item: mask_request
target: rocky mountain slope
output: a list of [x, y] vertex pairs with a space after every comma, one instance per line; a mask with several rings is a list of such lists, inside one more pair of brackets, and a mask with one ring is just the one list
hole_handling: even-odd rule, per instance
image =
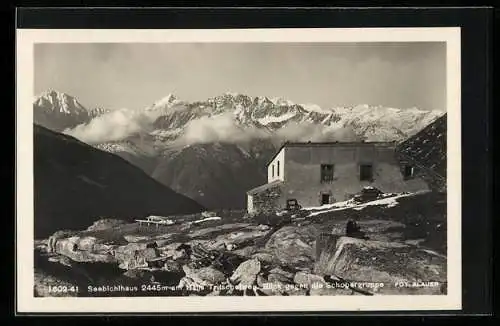
[[447, 115], [445, 114], [437, 119], [413, 136], [401, 143], [398, 147], [399, 154], [404, 158], [410, 161], [421, 170], [425, 177], [431, 185], [438, 189], [444, 189], [446, 185], [447, 157]]
[[421, 165], [431, 169], [442, 177], [446, 177], [446, 156], [447, 116], [445, 114], [423, 129], [415, 135], [406, 140], [399, 145], [400, 152], [403, 153], [412, 158]]
[[51, 131], [35, 124], [34, 129], [34, 183], [35, 205], [35, 238], [46, 236], [60, 229], [78, 229], [104, 217], [113, 217], [127, 220], [151, 214], [166, 214], [192, 213], [204, 210], [200, 204], [162, 185], [128, 162], [117, 156], [94, 148], [72, 137]]

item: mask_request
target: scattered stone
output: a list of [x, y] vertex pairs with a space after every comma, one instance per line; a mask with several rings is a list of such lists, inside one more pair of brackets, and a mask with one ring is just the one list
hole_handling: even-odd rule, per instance
[[305, 296], [309, 293], [309, 289], [302, 288], [296, 284], [284, 284], [283, 286], [284, 288], [283, 293], [288, 296]]
[[261, 262], [270, 264], [276, 261], [277, 260], [271, 253], [265, 252], [259, 251], [261, 252], [254, 253], [251, 257], [260, 261]]
[[305, 286], [310, 289], [311, 287], [312, 289], [313, 284], [325, 284], [325, 282], [324, 278], [318, 275], [302, 272], [297, 272], [294, 277], [294, 282], [297, 284]]
[[258, 230], [265, 231], [269, 230], [272, 228], [268, 225], [263, 224], [259, 224], [257, 227]]
[[244, 286], [250, 286], [255, 283], [257, 274], [261, 271], [261, 264], [259, 260], [255, 259], [250, 259], [240, 264], [233, 274], [230, 279], [231, 283], [240, 284]]
[[384, 193], [378, 189], [371, 186], [367, 186], [362, 189], [360, 193], [359, 193], [355, 195], [354, 194], [353, 201], [357, 203], [362, 203], [376, 200], [382, 198], [382, 197]]
[[234, 250], [234, 253], [243, 257], [249, 257], [256, 252], [257, 248], [253, 246], [249, 246], [241, 249]]
[[58, 255], [47, 258], [49, 259], [47, 260], [54, 263], [59, 263], [66, 266], [71, 267], [72, 267], [71, 259], [69, 257], [61, 255]]
[[195, 269], [185, 264], [182, 268], [185, 273], [187, 277], [191, 279], [197, 283], [203, 285], [213, 285], [223, 283], [226, 279], [225, 275], [221, 272], [212, 267], [204, 267], [199, 269]]
[[126, 224], [127, 222], [123, 220], [115, 219], [102, 219], [95, 221], [92, 225], [87, 228], [87, 231], [92, 231], [103, 230], [112, 228]]
[[217, 216], [216, 212], [208, 211], [203, 211], [201, 214], [202, 218], [206, 218], [215, 217]]
[[139, 249], [135, 250], [131, 248], [125, 248], [128, 246], [118, 247], [115, 252], [115, 256], [120, 263], [120, 268], [125, 269], [130, 269], [148, 267], [148, 261], [153, 259], [159, 257], [159, 252], [157, 248], [151, 248]]
[[290, 283], [278, 281], [279, 280], [272, 280], [268, 279], [267, 281], [262, 277], [261, 284], [259, 284], [259, 289], [264, 293], [269, 296], [282, 296], [286, 294], [287, 292], [291, 290], [290, 285]]
[[169, 257], [174, 260], [189, 258], [189, 254], [186, 249], [181, 249], [179, 250], [170, 250], [166, 252], [164, 252], [165, 256]]
[[282, 275], [287, 278], [292, 279], [294, 277], [294, 273], [287, 271], [286, 271], [282, 268], [278, 266], [279, 267], [275, 267], [270, 270], [269, 273], [279, 274]]
[[152, 238], [148, 236], [130, 235], [125, 235], [124, 237], [126, 241], [127, 241], [130, 243], [136, 243], [146, 241]]
[[133, 269], [129, 270], [127, 270], [123, 275], [129, 278], [136, 279], [140, 279], [144, 277], [145, 273], [143, 270]]
[[285, 271], [282, 269], [278, 267], [271, 269], [269, 272], [268, 278], [269, 282], [275, 282], [292, 283], [292, 282], [294, 278], [294, 274], [290, 272]]
[[165, 260], [163, 268], [167, 271], [174, 272], [178, 272], [182, 271], [182, 267], [180, 263], [176, 261], [169, 260]]
[[85, 237], [79, 238], [77, 243], [78, 247], [79, 250], [92, 251], [94, 251], [94, 248], [95, 244], [99, 242], [97, 238], [90, 236]]
[[228, 244], [225, 245], [226, 250], [231, 251], [235, 250], [237, 247], [237, 245], [232, 243]]

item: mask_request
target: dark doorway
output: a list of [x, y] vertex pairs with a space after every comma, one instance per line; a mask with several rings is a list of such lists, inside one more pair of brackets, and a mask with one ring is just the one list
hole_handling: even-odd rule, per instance
[[370, 164], [364, 164], [360, 165], [360, 181], [373, 181], [373, 166]]
[[321, 205], [326, 205], [330, 203], [330, 195], [328, 194], [322, 194], [321, 197]]

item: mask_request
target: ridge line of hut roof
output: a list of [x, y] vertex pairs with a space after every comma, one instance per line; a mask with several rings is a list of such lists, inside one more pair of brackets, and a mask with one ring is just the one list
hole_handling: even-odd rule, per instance
[[339, 145], [366, 145], [379, 144], [396, 145], [400, 142], [396, 141], [351, 141], [347, 142], [341, 141], [332, 141], [328, 142], [285, 142], [279, 147], [275, 153], [267, 163], [266, 168], [272, 162], [281, 151], [284, 147], [291, 146], [306, 146]]

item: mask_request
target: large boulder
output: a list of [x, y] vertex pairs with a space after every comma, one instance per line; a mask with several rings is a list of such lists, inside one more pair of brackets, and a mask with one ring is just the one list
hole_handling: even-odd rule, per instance
[[418, 293], [423, 294], [441, 294], [446, 283], [446, 258], [429, 250], [424, 250], [404, 243], [367, 240], [347, 237], [339, 237], [335, 244], [326, 248], [322, 253], [315, 267], [315, 273], [322, 275], [331, 275], [350, 282], [367, 283], [359, 286], [383, 284], [383, 286], [377, 286], [366, 289], [370, 292], [406, 294]]
[[261, 269], [261, 264], [259, 260], [255, 259], [251, 259], [241, 263], [230, 278], [230, 280], [233, 284], [237, 284], [243, 286], [252, 286], [256, 282], [256, 278], [259, 273]]
[[309, 268], [313, 265], [315, 256], [314, 251], [314, 244], [316, 237], [316, 228], [308, 226], [304, 227], [287, 226], [282, 228], [273, 234], [264, 247], [271, 252], [282, 264], [302, 268]]
[[61, 231], [57, 231], [52, 235], [50, 236], [47, 242], [47, 250], [49, 253], [56, 252], [56, 244], [58, 240], [67, 238], [72, 236], [76, 234], [76, 232], [75, 231], [67, 230], [59, 230]]
[[200, 285], [211, 286], [225, 282], [226, 278], [224, 274], [220, 271], [210, 266], [197, 269], [191, 267], [185, 264], [182, 268], [185, 274], [185, 276], [191, 279]]
[[96, 252], [92, 249], [97, 239], [91, 237], [81, 238], [77, 236], [72, 236], [68, 238], [57, 239], [53, 245], [53, 252], [63, 255], [77, 262], [92, 262], [115, 263], [116, 259], [111, 252]]
[[126, 270], [131, 269], [146, 267], [148, 267], [148, 261], [149, 261], [160, 256], [159, 252], [157, 248], [147, 248], [147, 244], [139, 244], [131, 244], [124, 246], [118, 247], [115, 251], [115, 256], [119, 263], [119, 267]]

